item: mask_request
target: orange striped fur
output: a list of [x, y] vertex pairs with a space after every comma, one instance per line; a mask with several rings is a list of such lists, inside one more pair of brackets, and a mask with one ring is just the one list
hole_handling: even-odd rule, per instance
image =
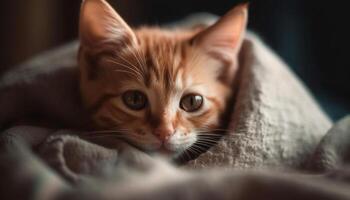
[[[112, 130], [133, 144], [148, 151], [168, 152], [172, 155], [180, 153], [190, 148], [198, 140], [199, 136], [219, 127], [220, 117], [225, 109], [228, 99], [232, 94], [231, 86], [238, 67], [237, 57], [244, 34], [247, 15], [246, 6], [242, 5], [232, 10], [214, 25], [204, 29], [186, 29], [168, 30], [157, 27], [143, 27], [136, 29], [131, 29], [113, 9], [103, 0], [85, 0], [82, 6], [80, 25], [80, 42], [79, 63], [81, 74], [80, 82], [82, 97], [86, 106], [89, 110], [98, 130]], [[125, 92], [131, 90], [138, 90], [146, 95], [148, 103], [143, 110], [133, 110], [127, 107], [121, 98]], [[180, 101], [186, 94], [200, 94], [203, 98], [202, 106], [194, 112], [187, 112], [180, 107]]]

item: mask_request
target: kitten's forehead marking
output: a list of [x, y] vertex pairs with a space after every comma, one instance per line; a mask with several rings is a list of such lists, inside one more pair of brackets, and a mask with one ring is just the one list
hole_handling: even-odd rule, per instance
[[159, 81], [167, 89], [172, 86], [179, 67], [183, 66], [182, 62], [185, 60], [186, 54], [185, 52], [186, 48], [185, 38], [176, 37], [176, 34], [172, 33], [164, 34], [159, 34], [158, 32], [154, 32], [154, 34], [144, 34], [143, 30], [136, 32], [139, 39], [139, 47], [146, 61], [147, 67], [147, 71], [146, 75], [145, 82], [147, 86], [152, 82]]

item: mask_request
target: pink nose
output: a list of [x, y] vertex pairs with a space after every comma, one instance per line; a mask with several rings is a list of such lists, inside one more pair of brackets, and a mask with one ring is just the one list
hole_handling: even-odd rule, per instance
[[173, 127], [171, 126], [160, 126], [158, 127], [153, 131], [154, 135], [158, 137], [162, 142], [169, 140], [169, 139], [174, 133], [175, 132]]

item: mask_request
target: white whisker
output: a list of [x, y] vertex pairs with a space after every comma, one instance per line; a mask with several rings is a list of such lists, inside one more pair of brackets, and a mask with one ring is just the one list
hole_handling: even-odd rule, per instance
[[[135, 77], [137, 77], [137, 79], [141, 79], [142, 77], [141, 71], [140, 73], [139, 71], [135, 69], [130, 66], [127, 65], [114, 60], [110, 60], [110, 62], [114, 63], [114, 64], [122, 66], [126, 68], [127, 69], [131, 70], [130, 73], [132, 72], [135, 73]], [[121, 69], [115, 69], [115, 71], [119, 70]]]

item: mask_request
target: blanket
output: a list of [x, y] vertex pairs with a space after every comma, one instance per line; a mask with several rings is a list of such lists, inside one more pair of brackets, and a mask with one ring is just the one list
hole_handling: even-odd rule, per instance
[[[114, 141], [108, 145], [118, 148], [108, 148], [85, 141], [78, 137], [72, 132], [65, 130], [64, 134], [70, 133], [73, 135], [67, 135], [48, 129], [23, 126], [9, 129], [1, 136], [0, 143], [1, 148], [0, 161], [0, 168], [2, 175], [0, 194], [2, 199], [139, 199], [252, 199], [350, 199], [349, 184], [350, 171], [345, 165], [349, 160], [350, 147], [349, 143], [350, 135], [350, 115], [336, 124], [326, 135], [308, 159], [307, 171], [257, 170], [219, 169], [185, 170], [176, 168], [164, 161], [151, 157], [121, 141]], [[28, 133], [37, 133], [29, 137]], [[29, 148], [33, 144], [36, 148]], [[44, 138], [44, 142], [40, 142]]]
[[349, 172], [344, 164], [348, 161], [350, 118], [346, 118], [337, 124], [327, 133], [332, 123], [319, 107], [301, 81], [289, 70], [287, 65], [256, 36], [248, 33], [240, 53], [240, 63], [239, 84], [232, 87], [238, 88], [238, 94], [227, 115], [227, 133], [210, 149], [191, 161], [185, 163], [179, 168], [160, 158], [153, 158], [122, 141], [88, 137], [89, 120], [80, 102], [78, 88], [78, 72], [75, 59], [78, 46], [77, 42], [49, 52], [21, 65], [2, 75], [0, 79], [0, 169], [2, 175], [0, 194], [0, 199], [235, 199], [349, 199], [348, 184]]

